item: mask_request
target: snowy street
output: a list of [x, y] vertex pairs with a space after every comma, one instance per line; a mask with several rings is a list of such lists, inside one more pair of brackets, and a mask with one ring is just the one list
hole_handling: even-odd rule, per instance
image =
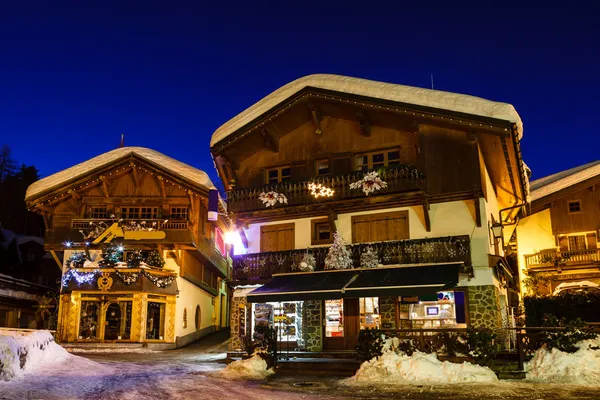
[[[406, 399], [569, 399], [598, 399], [598, 389], [590, 386], [547, 384], [502, 381], [491, 384], [473, 384], [425, 386], [409, 385], [394, 388], [376, 387], [353, 388], [340, 384], [340, 379], [327, 377], [280, 377], [276, 375], [264, 381], [231, 381], [209, 376], [213, 372], [225, 368], [223, 348], [224, 336], [221, 332], [185, 348], [172, 351], [123, 354], [105, 353], [84, 353], [60, 363], [55, 363], [7, 382], [0, 382], [0, 399], [189, 399], [193, 398], [212, 399], [344, 399], [348, 398], [365, 399], [393, 398]], [[297, 386], [306, 381], [311, 386]]]

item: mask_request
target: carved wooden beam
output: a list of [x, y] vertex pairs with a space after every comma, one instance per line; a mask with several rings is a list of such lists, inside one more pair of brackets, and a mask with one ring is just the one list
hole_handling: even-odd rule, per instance
[[474, 199], [473, 197], [474, 204], [476, 221], [476, 225], [477, 227], [481, 227], [482, 226], [482, 222], [480, 204], [479, 198], [477, 194], [478, 193], [474, 193]]
[[53, 250], [51, 250], [50, 253], [56, 263], [56, 264], [62, 273], [63, 267], [63, 265], [58, 258], [55, 251]]
[[370, 137], [371, 135], [371, 127], [368, 119], [365, 114], [362, 111], [357, 113], [357, 116], [359, 120], [361, 132], [365, 137]]
[[81, 199], [81, 195], [77, 193], [74, 189], [69, 189], [67, 192], [70, 196], [76, 200], [80, 200]]
[[335, 222], [336, 221], [338, 216], [336, 212], [334, 210], [330, 209], [328, 215], [328, 219], [330, 227], [332, 234], [337, 232], [337, 228]]
[[195, 204], [194, 194], [192, 191], [188, 189], [187, 192], [189, 197], [190, 203], [190, 214], [189, 216], [190, 224], [193, 225], [195, 224], [196, 209]]
[[81, 216], [83, 216], [82, 210], [82, 206], [81, 195], [78, 193], [73, 189], [68, 189], [67, 193], [73, 200], [75, 202], [77, 214]]
[[315, 125], [315, 134], [320, 135], [323, 133], [321, 125], [322, 118], [321, 114], [316, 107], [312, 104], [308, 103], [307, 106], [311, 114], [313, 121]]
[[246, 249], [247, 249], [249, 245], [248, 240], [243, 228], [244, 227], [244, 223], [240, 220], [236, 220], [235, 224], [236, 228], [236, 230], [240, 236], [242, 243]]
[[166, 198], [166, 189], [164, 181], [164, 178], [160, 175], [156, 175], [156, 178], [158, 182], [158, 184], [160, 188], [161, 194], [163, 198]]
[[99, 177], [99, 179], [101, 182], [102, 189], [104, 194], [106, 198], [109, 198], [110, 196], [110, 192], [107, 179], [106, 180], [106, 176], [103, 175]]
[[263, 139], [264, 144], [265, 148], [266, 148], [276, 153], [280, 152], [279, 151], [279, 143], [275, 138], [274, 140], [273, 136], [264, 128], [260, 130], [260, 134]]
[[136, 195], [139, 194], [139, 191], [141, 179], [139, 172], [136, 166], [132, 164], [132, 174], [134, 179], [135, 189]]
[[429, 202], [427, 198], [424, 198], [423, 203], [422, 205], [424, 214], [426, 229], [427, 232], [431, 232], [431, 224], [429, 210], [430, 210], [430, 206]]

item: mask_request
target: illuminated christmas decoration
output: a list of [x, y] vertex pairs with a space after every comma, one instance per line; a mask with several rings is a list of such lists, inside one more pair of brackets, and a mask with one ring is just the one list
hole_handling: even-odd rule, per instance
[[315, 198], [324, 197], [332, 197], [334, 194], [334, 190], [330, 188], [328, 188], [321, 184], [310, 183], [308, 185], [308, 189], [310, 190], [311, 196], [312, 194]]
[[92, 283], [95, 277], [98, 272], [97, 270], [95, 271], [83, 273], [78, 272], [70, 268], [62, 277], [61, 282], [63, 287], [67, 287], [71, 279], [75, 279], [79, 285], [84, 284]]
[[125, 272], [115, 271], [116, 275], [127, 285], [130, 285], [136, 282], [141, 274], [141, 272]]
[[277, 192], [272, 191], [270, 192], [264, 192], [260, 194], [259, 199], [260, 200], [268, 207], [276, 205], [278, 203], [283, 203], [287, 204], [288, 200], [286, 196]]
[[143, 271], [144, 275], [156, 286], [160, 288], [165, 288], [171, 285], [175, 278], [174, 276], [158, 276], [151, 274], [146, 271]]
[[381, 179], [376, 171], [373, 171], [366, 174], [360, 181], [354, 182], [350, 184], [350, 189], [361, 189], [367, 196], [372, 193], [388, 186], [386, 182]]

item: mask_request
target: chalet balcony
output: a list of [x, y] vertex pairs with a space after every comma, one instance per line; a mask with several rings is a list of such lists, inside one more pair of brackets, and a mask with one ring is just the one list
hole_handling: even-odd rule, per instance
[[[265, 209], [265, 205], [259, 198], [261, 193], [276, 192], [286, 197], [288, 206], [302, 205], [360, 198], [364, 199], [365, 195], [361, 189], [350, 189], [350, 184], [362, 179], [367, 172], [357, 171], [352, 173], [332, 177], [326, 176], [312, 178], [304, 181], [296, 182], [291, 181], [265, 185], [258, 188], [238, 188], [227, 193], [228, 198], [229, 212], [245, 212]], [[388, 186], [370, 194], [373, 196], [405, 192], [424, 190], [424, 174], [414, 166], [410, 165], [397, 165], [378, 170], [379, 176]], [[316, 198], [309, 187], [310, 183], [319, 184], [334, 191], [334, 195], [329, 198], [320, 197]]]
[[[347, 246], [351, 253], [354, 267], [360, 267], [360, 256], [369, 246], [379, 255], [380, 264], [384, 265], [464, 262], [466, 274], [472, 267], [470, 248], [470, 239], [468, 235], [447, 237], [355, 244]], [[273, 274], [298, 272], [298, 266], [307, 252], [311, 253], [315, 258], [315, 271], [324, 270], [325, 259], [330, 247], [315, 247], [313, 248], [274, 252], [267, 252], [233, 256], [233, 281], [256, 281], [256, 283], [270, 279]]]
[[[127, 226], [133, 223], [138, 224], [143, 221], [148, 228], [153, 226], [160, 227], [160, 230], [188, 230], [188, 221], [184, 220], [168, 220], [165, 223], [165, 219], [138, 219], [132, 220], [126, 219], [121, 221], [121, 225]], [[114, 219], [71, 219], [71, 228], [78, 230], [85, 230], [89, 229], [91, 225], [99, 225], [103, 224], [110, 227], [116, 220]]]
[[594, 267], [600, 267], [600, 249], [591, 249], [571, 251], [558, 251], [554, 249], [544, 250], [537, 253], [524, 256], [527, 269], [537, 270], [566, 269], [575, 268], [579, 268], [587, 266]]

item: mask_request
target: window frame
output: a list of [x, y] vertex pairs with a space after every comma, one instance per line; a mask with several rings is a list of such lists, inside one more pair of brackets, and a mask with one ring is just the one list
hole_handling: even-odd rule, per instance
[[[587, 236], [588, 235], [585, 234], [581, 235], [567, 235], [569, 253], [570, 252], [574, 252], [579, 251], [586, 250], [588, 249], [587, 240]], [[578, 244], [581, 239], [583, 244], [583, 248], [572, 248], [575, 247], [579, 247], [577, 246], [572, 246], [572, 239], [575, 244]]]
[[[570, 214], [574, 214], [581, 213], [582, 211], [581, 201], [579, 200], [572, 200], [567, 202], [568, 213]], [[571, 205], [577, 205], [575, 206], [579, 209], [575, 210], [572, 210]]]
[[[170, 206], [169, 209], [169, 215], [170, 219], [179, 220], [185, 220], [187, 221], [189, 217], [189, 207], [187, 206]], [[176, 209], [183, 210], [186, 212], [176, 212], [173, 210], [178, 210]], [[173, 215], [177, 215], [177, 217], [175, 216]]]
[[[161, 208], [158, 206], [120, 206], [120, 216], [125, 220], [148, 220], [159, 219], [160, 211]], [[131, 214], [130, 210], [137, 210], [133, 217]], [[143, 210], [151, 210], [149, 215], [148, 212]]]
[[[108, 214], [108, 207], [105, 205], [90, 205], [88, 209], [89, 214], [88, 218], [93, 219], [106, 219]], [[104, 211], [101, 216], [97, 216], [97, 215], [101, 214], [94, 211], [99, 209], [104, 209]]]
[[[290, 164], [280, 166], [267, 168], [265, 170], [265, 183], [268, 184], [273, 184], [290, 181], [292, 178], [292, 168]], [[271, 182], [271, 177], [270, 179], [269, 173], [272, 171], [277, 171], [277, 181], [275, 182]], [[290, 176], [286, 175], [287, 179], [284, 180], [283, 171], [285, 169], [289, 169], [290, 171], [289, 175]]]
[[[388, 167], [390, 162], [389, 157], [389, 153], [398, 152], [398, 160], [392, 160], [392, 162], [396, 162], [400, 165], [401, 157], [401, 147], [395, 148], [387, 148], [374, 150], [367, 152], [359, 153], [354, 155], [354, 162], [353, 171], [368, 171], [372, 170], [376, 168]], [[377, 167], [372, 166], [374, 165], [373, 156], [377, 154], [383, 154], [384, 157], [382, 166], [381, 163], [377, 163]], [[359, 157], [367, 157], [367, 164], [361, 163], [360, 165], [358, 162]], [[367, 169], [363, 169], [366, 164]]]
[[[320, 177], [325, 176], [329, 176], [331, 172], [331, 164], [329, 159], [327, 158], [319, 158], [321, 159], [317, 159], [314, 161], [315, 169], [315, 175]], [[326, 162], [327, 164], [327, 172], [323, 174], [319, 173], [319, 163], [323, 163], [321, 162]]]
[[[321, 218], [317, 219], [311, 219], [311, 245], [315, 245], [332, 244], [333, 242], [333, 232], [331, 228], [331, 225], [328, 218]], [[318, 239], [318, 232], [317, 227], [326, 223], [329, 227], [330, 239]]]

